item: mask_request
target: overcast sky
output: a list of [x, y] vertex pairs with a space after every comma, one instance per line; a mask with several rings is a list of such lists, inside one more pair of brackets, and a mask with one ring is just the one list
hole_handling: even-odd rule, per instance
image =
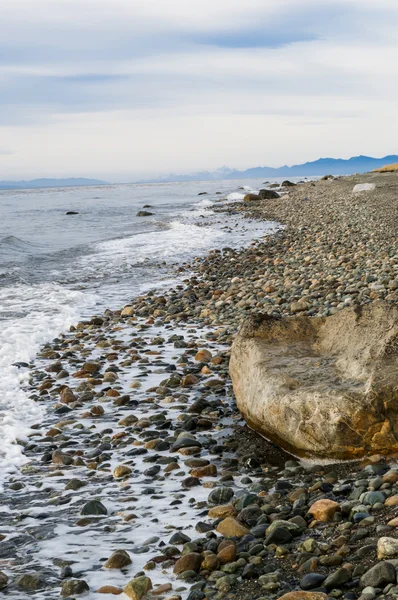
[[378, 156], [398, 152], [398, 0], [185, 0], [2, 0], [0, 8], [0, 179], [77, 176], [96, 177], [113, 181], [130, 181], [145, 176], [173, 172], [181, 173], [220, 167], [280, 166], [328, 156], [347, 158], [359, 154]]

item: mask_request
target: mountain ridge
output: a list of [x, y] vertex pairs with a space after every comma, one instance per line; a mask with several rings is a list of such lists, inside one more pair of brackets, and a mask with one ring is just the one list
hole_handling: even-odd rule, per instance
[[277, 168], [264, 166], [252, 167], [245, 170], [231, 169], [225, 166], [213, 171], [202, 171], [190, 174], [178, 175], [174, 173], [151, 179], [137, 182], [138, 183], [159, 183], [193, 181], [214, 181], [224, 179], [240, 179], [280, 177], [320, 176], [329, 174], [334, 175], [347, 175], [355, 173], [364, 173], [391, 163], [398, 162], [398, 155], [388, 155], [381, 158], [377, 158], [361, 155], [346, 159], [336, 158], [322, 158], [304, 163], [290, 166], [285, 165]]
[[96, 185], [107, 185], [108, 182], [96, 179], [78, 178], [37, 178], [39, 179], [15, 181], [0, 181], [0, 190], [35, 189], [58, 187], [72, 187]]

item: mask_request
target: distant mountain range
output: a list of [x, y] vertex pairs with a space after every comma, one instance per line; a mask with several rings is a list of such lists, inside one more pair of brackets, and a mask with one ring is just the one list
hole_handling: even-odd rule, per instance
[[321, 176], [329, 174], [336, 175], [347, 175], [357, 173], [364, 173], [383, 166], [389, 164], [398, 162], [398, 155], [391, 155], [381, 158], [376, 158], [365, 156], [358, 156], [347, 159], [322, 158], [315, 161], [305, 163], [291, 166], [283, 166], [278, 168], [266, 167], [256, 167], [241, 171], [224, 167], [211, 172], [206, 171], [183, 175], [171, 174], [154, 179], [139, 182], [141, 183], [152, 183], [173, 182], [196, 181], [212, 181], [217, 180], [240, 179], [267, 178], [272, 179], [282, 177], [290, 177]]
[[[375, 158], [362, 155], [346, 159], [322, 158], [311, 162], [290, 166], [285, 165], [278, 168], [268, 167], [255, 167], [244, 170], [233, 169], [222, 167], [214, 171], [203, 171], [185, 175], [170, 174], [147, 180], [142, 180], [136, 183], [153, 183], [230, 180], [243, 179], [273, 179], [277, 178], [322, 176], [330, 174], [335, 175], [347, 175], [357, 173], [365, 173], [389, 164], [398, 163], [398, 155], [389, 155], [382, 158]], [[26, 181], [0, 181], [0, 190], [15, 189], [32, 189], [56, 187], [64, 187], [110, 185], [106, 181], [84, 178], [69, 178], [63, 179], [42, 178]]]
[[41, 188], [64, 187], [85, 186], [102, 185], [106, 185], [107, 182], [95, 179], [77, 178], [55, 179], [49, 179], [43, 178], [41, 179], [36, 179], [28, 181], [0, 181], [0, 190], [13, 189], [34, 189]]

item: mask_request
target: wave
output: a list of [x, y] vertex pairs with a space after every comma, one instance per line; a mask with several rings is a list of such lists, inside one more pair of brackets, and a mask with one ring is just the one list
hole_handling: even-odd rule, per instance
[[0, 239], [0, 246], [7, 247], [22, 249], [36, 247], [36, 245], [30, 242], [25, 241], [15, 236], [11, 235]]
[[24, 389], [29, 383], [29, 373], [15, 367], [12, 363], [21, 362], [29, 363], [43, 344], [49, 341], [79, 319], [83, 309], [93, 307], [95, 303], [94, 295], [66, 289], [57, 284], [27, 285], [17, 285], [10, 287], [0, 288], [0, 316], [7, 316], [6, 320], [0, 321], [0, 437], [1, 441], [0, 456], [0, 484], [5, 475], [16, 471], [26, 460], [16, 440], [25, 439], [30, 430], [30, 425], [42, 419], [43, 413], [41, 406], [29, 398]]

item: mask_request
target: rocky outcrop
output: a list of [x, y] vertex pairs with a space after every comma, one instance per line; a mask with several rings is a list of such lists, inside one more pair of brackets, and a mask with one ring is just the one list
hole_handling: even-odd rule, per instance
[[330, 459], [354, 459], [369, 454], [389, 454], [398, 452], [398, 309], [381, 302], [360, 308], [347, 308], [329, 317], [314, 318], [303, 316], [276, 318], [266, 315], [257, 315], [249, 318], [242, 327], [233, 344], [230, 365], [230, 370], [238, 408], [250, 426], [264, 436], [297, 456]]
[[386, 173], [397, 172], [398, 170], [398, 163], [394, 163], [392, 164], [386, 165], [378, 169], [374, 169], [372, 172]]

